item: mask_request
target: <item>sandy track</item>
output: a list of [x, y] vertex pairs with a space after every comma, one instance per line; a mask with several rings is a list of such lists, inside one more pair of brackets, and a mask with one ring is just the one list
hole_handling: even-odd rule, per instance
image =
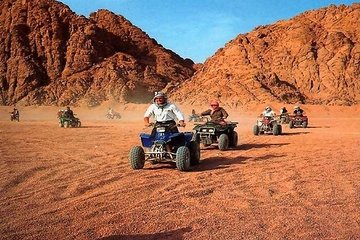
[[[238, 129], [241, 144], [235, 149], [223, 152], [213, 148], [201, 149], [201, 164], [188, 172], [180, 172], [170, 165], [165, 164], [151, 165], [147, 163], [143, 170], [131, 170], [128, 163], [128, 153], [131, 146], [139, 144], [138, 133], [143, 131], [142, 122], [123, 119], [119, 121], [82, 119], [83, 127], [79, 129], [62, 129], [57, 126], [56, 120], [25, 120], [15, 123], [4, 120], [0, 121], [1, 154], [0, 167], [0, 235], [5, 239], [355, 239], [360, 238], [360, 131], [357, 127], [360, 118], [353, 117], [348, 109], [343, 110], [343, 115], [336, 117], [330, 116], [326, 108], [316, 117], [310, 117], [310, 124], [308, 129], [290, 129], [284, 125], [284, 136], [253, 136], [251, 130], [255, 120], [252, 116], [242, 117]], [[190, 123], [185, 130], [191, 131]]]

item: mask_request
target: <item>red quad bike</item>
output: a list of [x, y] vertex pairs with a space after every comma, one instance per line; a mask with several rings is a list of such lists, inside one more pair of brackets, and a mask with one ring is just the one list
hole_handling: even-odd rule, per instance
[[277, 120], [271, 117], [266, 117], [265, 115], [262, 119], [258, 119], [257, 122], [257, 123], [253, 128], [253, 133], [254, 135], [267, 134], [272, 134], [276, 136], [282, 134], [282, 126], [279, 124], [278, 124]]
[[291, 128], [296, 128], [298, 127], [307, 128], [308, 124], [308, 117], [303, 115], [292, 115], [291, 117], [290, 115], [290, 119], [289, 126]]

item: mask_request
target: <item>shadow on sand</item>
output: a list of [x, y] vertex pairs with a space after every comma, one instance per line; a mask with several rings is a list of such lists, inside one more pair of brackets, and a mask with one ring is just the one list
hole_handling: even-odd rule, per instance
[[297, 135], [308, 134], [311, 132], [283, 132], [282, 135], [286, 136]]
[[237, 146], [236, 150], [249, 150], [255, 148], [265, 148], [278, 147], [290, 144], [288, 143], [268, 143], [264, 144], [264, 143], [259, 144], [255, 143], [251, 143], [253, 144], [244, 144]]
[[156, 240], [160, 239], [165, 240], [180, 240], [184, 239], [183, 235], [188, 232], [191, 232], [191, 227], [187, 227], [185, 228], [181, 228], [179, 229], [166, 232], [157, 233], [149, 234], [128, 234], [114, 235], [101, 238], [97, 239], [98, 240], [132, 240], [136, 239], [137, 240]]

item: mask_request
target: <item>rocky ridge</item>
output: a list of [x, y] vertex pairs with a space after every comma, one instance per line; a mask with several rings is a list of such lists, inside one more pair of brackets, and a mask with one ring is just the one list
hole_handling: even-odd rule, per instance
[[352, 105], [360, 102], [360, 30], [360, 4], [354, 4], [350, 6], [338, 6], [332, 5], [326, 8], [306, 12], [286, 21], [279, 21], [271, 25], [261, 26], [246, 34], [241, 34], [227, 44], [206, 61], [201, 69], [196, 72], [194, 76], [172, 92], [172, 97], [176, 102], [185, 100], [191, 104], [203, 104], [213, 98], [218, 98], [222, 102], [232, 106], [245, 105], [251, 103], [260, 103], [273, 102], [342, 105]]

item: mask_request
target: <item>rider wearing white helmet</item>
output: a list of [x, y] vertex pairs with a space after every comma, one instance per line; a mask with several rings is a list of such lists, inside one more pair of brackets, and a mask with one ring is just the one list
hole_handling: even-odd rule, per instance
[[175, 133], [177, 131], [176, 124], [175, 120], [178, 120], [180, 126], [185, 127], [184, 115], [176, 105], [172, 103], [168, 102], [168, 99], [165, 93], [160, 92], [156, 92], [154, 97], [153, 99], [153, 103], [149, 106], [144, 115], [144, 120], [145, 126], [151, 126], [150, 122], [149, 124], [150, 118], [152, 115], [156, 124], [167, 123], [174, 123], [175, 127], [174, 128]]
[[273, 118], [273, 116], [274, 118], [276, 114], [275, 113], [270, 106], [266, 106], [263, 112], [262, 111], [262, 116], [269, 117]]

